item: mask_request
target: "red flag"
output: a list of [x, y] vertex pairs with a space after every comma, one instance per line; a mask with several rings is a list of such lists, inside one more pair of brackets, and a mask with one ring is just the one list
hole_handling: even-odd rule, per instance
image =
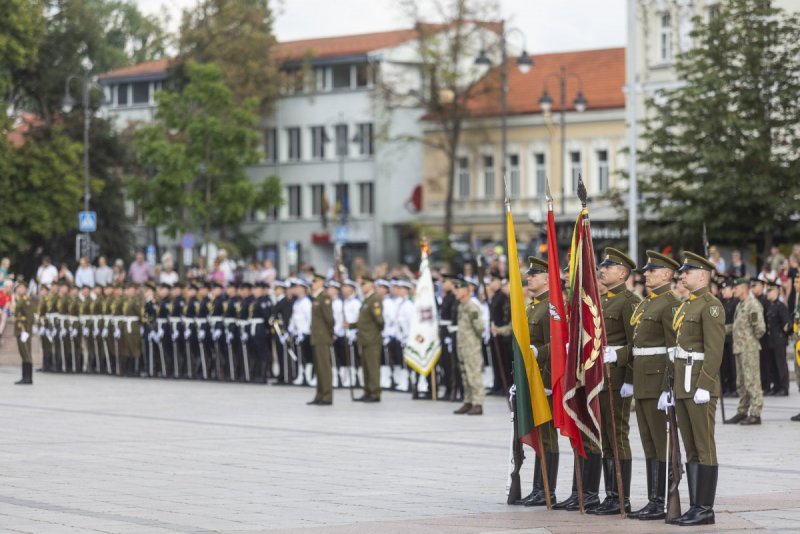
[[566, 357], [566, 344], [568, 340], [567, 316], [565, 310], [560, 277], [561, 272], [558, 257], [558, 250], [554, 218], [553, 207], [549, 205], [547, 235], [550, 308], [549, 320], [550, 328], [551, 387], [552, 393], [554, 426], [559, 429], [562, 435], [569, 438], [573, 449], [578, 451], [581, 456], [585, 457], [585, 453], [581, 435], [575, 422], [565, 411], [563, 406]]
[[600, 447], [600, 409], [598, 396], [603, 386], [603, 348], [606, 343], [601, 303], [596, 280], [596, 267], [587, 210], [583, 208], [576, 222], [571, 251], [570, 277], [571, 285], [570, 321], [570, 340], [564, 382], [564, 408], [582, 432]]

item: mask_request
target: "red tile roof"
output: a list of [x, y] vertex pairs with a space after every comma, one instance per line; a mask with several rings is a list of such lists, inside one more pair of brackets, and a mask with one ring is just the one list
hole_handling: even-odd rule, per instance
[[[556, 76], [562, 66], [566, 68], [568, 78], [565, 97], [567, 110], [574, 110], [573, 102], [579, 88], [578, 76], [587, 102], [587, 110], [625, 108], [625, 96], [623, 92], [625, 81], [625, 48], [612, 48], [545, 54], [533, 56], [534, 64], [530, 71], [524, 75], [517, 69], [515, 58], [510, 57], [509, 74], [508, 114], [542, 113], [539, 100], [546, 85], [553, 102], [552, 111], [559, 111], [559, 84]], [[500, 74], [498, 69], [492, 69], [475, 89], [477, 96], [468, 106], [473, 116], [491, 116], [500, 114], [499, 81]]]
[[15, 120], [12, 129], [6, 133], [6, 138], [14, 148], [20, 148], [26, 143], [26, 135], [34, 128], [42, 125], [44, 122], [41, 118], [36, 115], [31, 113], [23, 112]]
[[151, 74], [161, 73], [166, 71], [172, 58], [167, 57], [113, 70], [100, 75], [100, 79]]

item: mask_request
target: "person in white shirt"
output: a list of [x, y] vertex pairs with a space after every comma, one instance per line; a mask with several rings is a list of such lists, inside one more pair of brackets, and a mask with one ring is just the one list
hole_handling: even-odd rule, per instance
[[362, 303], [357, 294], [358, 286], [357, 282], [351, 279], [346, 279], [341, 290], [342, 294], [343, 310], [345, 324], [346, 328], [344, 334], [343, 340], [347, 365], [350, 367], [349, 374], [339, 373], [343, 374], [342, 383], [344, 387], [349, 387], [351, 383], [355, 386], [359, 374], [358, 365], [357, 345], [356, 341], [357, 329], [348, 326], [357, 324]]
[[375, 289], [382, 301], [382, 312], [384, 316], [384, 327], [382, 331], [383, 342], [382, 355], [382, 363], [380, 369], [380, 385], [382, 389], [392, 389], [392, 370], [390, 360], [389, 348], [390, 342], [394, 338], [395, 324], [394, 317], [395, 319], [396, 312], [393, 299], [391, 295], [391, 285], [389, 281], [381, 279], [375, 281]]
[[403, 355], [403, 351], [409, 337], [413, 318], [416, 312], [413, 302], [410, 297], [412, 287], [411, 283], [405, 280], [401, 280], [396, 283], [397, 291], [396, 339], [400, 347], [400, 363], [395, 367], [393, 375], [398, 389], [402, 391], [408, 391], [410, 388], [410, 373]]
[[297, 377], [293, 383], [300, 386], [304, 382], [309, 385], [314, 385], [312, 357], [310, 339], [310, 334], [312, 303], [308, 295], [308, 287], [305, 281], [295, 278], [291, 282], [295, 299], [292, 309], [292, 314], [288, 328], [288, 332], [293, 337], [298, 358], [298, 370]]
[[85, 256], [80, 258], [79, 266], [75, 273], [75, 284], [79, 287], [87, 287], [92, 288], [95, 284], [95, 273], [94, 268], [90, 263], [88, 257]]
[[110, 285], [113, 281], [113, 270], [108, 266], [106, 257], [101, 255], [98, 259], [98, 265], [94, 272], [95, 278], [95, 282], [96, 284], [104, 287]]
[[52, 265], [49, 256], [44, 256], [41, 264], [37, 271], [36, 279], [39, 285], [45, 285], [50, 286], [54, 283], [58, 276], [58, 271], [54, 265]]

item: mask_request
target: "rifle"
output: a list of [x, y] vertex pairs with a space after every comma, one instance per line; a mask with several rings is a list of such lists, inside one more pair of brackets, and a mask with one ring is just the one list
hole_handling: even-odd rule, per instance
[[[683, 471], [678, 434], [676, 415], [674, 406], [668, 406], [667, 408], [669, 467], [667, 503], [666, 508], [666, 522], [669, 523], [673, 520], [681, 516], [681, 507], [679, 489], [679, 485], [682, 477]], [[669, 395], [670, 399], [674, 399], [674, 392], [670, 390]]]
[[524, 454], [518, 431], [517, 420], [517, 410], [515, 398], [515, 394], [513, 392], [509, 398], [509, 404], [512, 427], [512, 441], [510, 454], [511, 458], [509, 475], [510, 479], [510, 484], [508, 492], [507, 504], [511, 505], [517, 503], [521, 498], [521, 487], [520, 472], [524, 459]]

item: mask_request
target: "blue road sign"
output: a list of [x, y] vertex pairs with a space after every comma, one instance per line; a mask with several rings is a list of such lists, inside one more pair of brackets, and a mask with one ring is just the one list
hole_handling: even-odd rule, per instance
[[350, 231], [349, 226], [340, 225], [335, 228], [335, 241], [341, 243], [345, 243], [349, 242], [350, 238]]
[[194, 235], [190, 233], [185, 233], [187, 234], [183, 234], [181, 241], [182, 248], [187, 249], [193, 249], [195, 241]]
[[79, 231], [83, 233], [94, 232], [97, 228], [97, 219], [96, 212], [92, 211], [80, 211], [79, 214]]

